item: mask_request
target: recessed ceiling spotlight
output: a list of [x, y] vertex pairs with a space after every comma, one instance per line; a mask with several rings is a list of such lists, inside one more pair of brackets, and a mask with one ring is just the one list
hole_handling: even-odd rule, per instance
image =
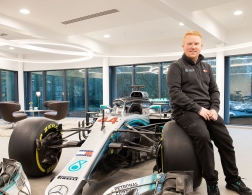
[[30, 11], [26, 9], [22, 9], [21, 8], [20, 13], [25, 14], [29, 14], [30, 12]]
[[103, 36], [105, 37], [103, 38], [109, 38], [111, 36], [107, 34]]
[[9, 47], [9, 49], [14, 50], [12, 49], [16, 49], [13, 47]]
[[185, 24], [181, 22], [180, 21], [179, 25], [182, 26]]
[[235, 10], [234, 15], [241, 15], [243, 12], [239, 10], [240, 11], [236, 11]]

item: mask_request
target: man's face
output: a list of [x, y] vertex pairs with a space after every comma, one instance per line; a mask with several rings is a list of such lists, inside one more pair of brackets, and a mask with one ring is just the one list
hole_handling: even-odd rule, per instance
[[201, 51], [201, 49], [203, 45], [202, 46], [202, 41], [200, 37], [199, 36], [191, 35], [187, 35], [185, 38], [183, 45], [182, 45], [185, 55], [193, 61], [196, 62]]

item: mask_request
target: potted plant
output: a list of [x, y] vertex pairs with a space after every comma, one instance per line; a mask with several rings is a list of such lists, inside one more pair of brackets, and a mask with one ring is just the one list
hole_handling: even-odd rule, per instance
[[33, 102], [29, 102], [29, 106], [30, 104], [29, 109], [29, 110], [33, 110]]

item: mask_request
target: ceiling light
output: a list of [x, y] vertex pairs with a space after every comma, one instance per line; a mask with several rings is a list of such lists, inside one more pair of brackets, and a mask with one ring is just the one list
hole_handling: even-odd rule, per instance
[[30, 11], [26, 9], [22, 9], [21, 8], [20, 13], [25, 14], [29, 14], [30, 12]]
[[103, 38], [109, 38], [111, 36], [107, 34], [103, 36], [105, 37]]
[[179, 25], [182, 26], [185, 24], [181, 22], [180, 21]]
[[235, 10], [234, 15], [240, 15], [244, 12], [240, 11], [236, 11]]
[[16, 49], [13, 47], [9, 47], [9, 49], [14, 50], [12, 49]]
[[[5, 45], [9, 45], [9, 46], [14, 48], [15, 47], [21, 48], [38, 51], [51, 53], [58, 54], [67, 55], [82, 56], [79, 58], [74, 58], [59, 60], [36, 60], [24, 59], [9, 57], [4, 56], [0, 54], [0, 59], [3, 59], [13, 61], [31, 63], [69, 63], [78, 62], [91, 59], [93, 56], [93, 52], [86, 48], [70, 44], [52, 42], [44, 40], [39, 40], [41, 41], [35, 40], [11, 40], [1, 39], [0, 37], [0, 44], [2, 43]], [[46, 47], [41, 47], [33, 46], [32, 44], [53, 45], [68, 47], [77, 49], [82, 50], [81, 52], [73, 51], [61, 50], [45, 48]]]

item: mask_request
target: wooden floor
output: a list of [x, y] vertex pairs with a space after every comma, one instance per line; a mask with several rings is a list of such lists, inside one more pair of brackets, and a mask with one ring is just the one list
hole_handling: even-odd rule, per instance
[[[252, 187], [252, 127], [240, 127], [228, 126], [229, 131], [234, 141], [234, 145], [236, 153], [237, 165], [239, 169], [240, 175], [242, 178], [246, 178], [243, 180], [251, 189]], [[152, 169], [155, 163], [154, 159], [146, 162], [142, 163], [130, 168], [126, 168], [121, 170], [112, 176], [104, 180], [90, 186], [88, 185], [84, 186], [83, 195], [101, 195], [110, 187], [118, 183], [128, 180], [152, 174]], [[53, 173], [49, 176], [41, 178], [28, 178], [32, 189], [32, 195], [44, 195], [44, 192], [52, 177], [58, 173], [67, 163], [72, 157], [75, 152], [79, 148], [68, 148], [63, 150], [62, 156], [58, 165]], [[219, 187], [222, 195], [234, 195], [237, 193], [227, 190], [225, 187], [225, 180], [222, 169], [219, 157], [218, 152], [215, 147], [215, 154], [216, 168], [219, 172]], [[3, 157], [8, 158], [8, 147], [9, 137], [0, 137], [0, 146], [1, 150], [0, 155], [0, 161]], [[195, 189], [195, 195], [206, 195], [206, 185], [204, 179], [201, 186]]]

